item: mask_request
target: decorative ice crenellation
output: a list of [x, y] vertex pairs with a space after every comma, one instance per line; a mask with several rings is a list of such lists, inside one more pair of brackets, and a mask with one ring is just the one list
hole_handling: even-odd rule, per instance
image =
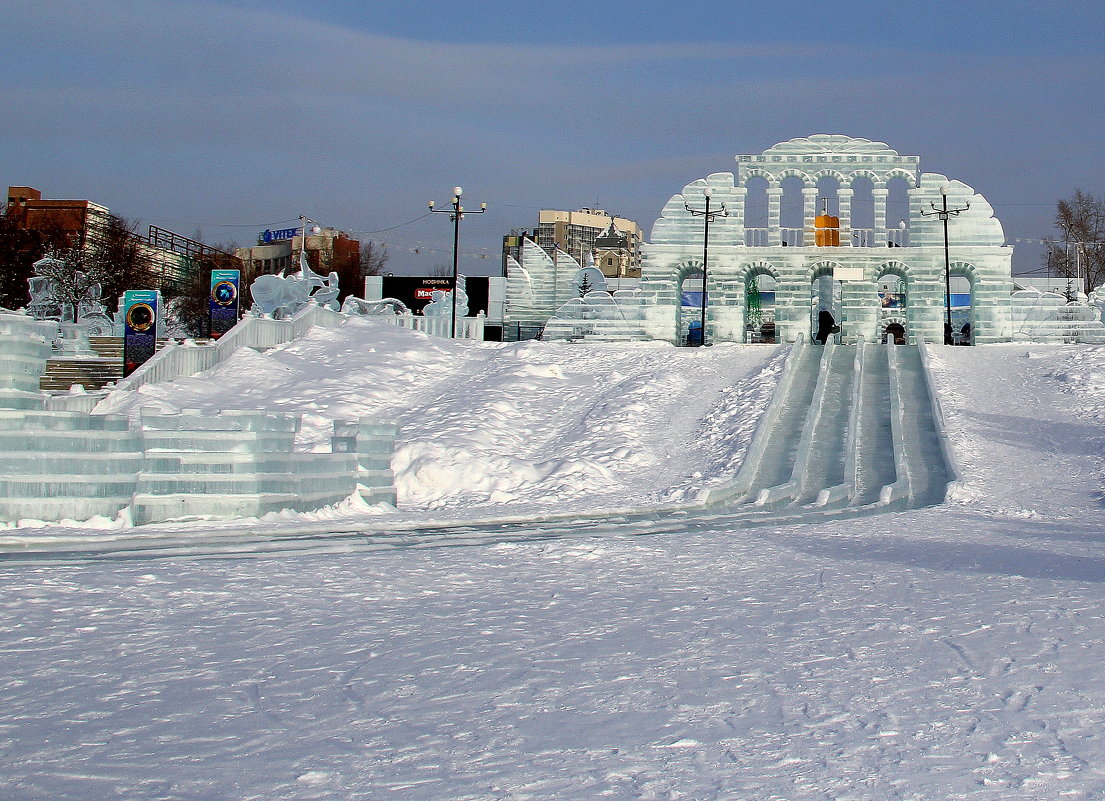
[[521, 263], [508, 258], [507, 267], [505, 329], [511, 333], [519, 333], [518, 339], [532, 338], [539, 335], [545, 323], [563, 304], [580, 294], [575, 278], [582, 267], [570, 255], [558, 249], [550, 256], [539, 245], [527, 238], [522, 242]]

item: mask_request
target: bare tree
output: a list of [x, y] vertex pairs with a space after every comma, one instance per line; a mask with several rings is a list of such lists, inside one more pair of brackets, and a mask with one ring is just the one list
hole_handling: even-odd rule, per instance
[[389, 256], [387, 245], [378, 244], [370, 240], [360, 243], [360, 277], [381, 275], [388, 260]]
[[1097, 287], [1105, 283], [1105, 198], [1098, 198], [1077, 188], [1072, 197], [1058, 201], [1055, 226], [1062, 233], [1057, 237], [1044, 239], [1046, 250], [1044, 257], [1050, 272], [1055, 272], [1076, 282], [1074, 288], [1087, 294]]
[[33, 275], [33, 264], [49, 252], [65, 252], [72, 246], [72, 234], [57, 225], [48, 225], [33, 229], [23, 228], [16, 219], [9, 218], [6, 214], [0, 214], [0, 307], [11, 309], [21, 308], [30, 301], [28, 279]]
[[440, 262], [433, 266], [429, 272], [429, 277], [447, 277], [451, 278], [453, 274], [453, 269], [451, 264]]
[[254, 277], [242, 263], [231, 255], [238, 247], [237, 242], [229, 241], [210, 246], [199, 256], [193, 259], [191, 267], [184, 280], [174, 287], [174, 292], [170, 295], [168, 312], [171, 326], [178, 332], [194, 337], [209, 336], [209, 301], [211, 285], [211, 271], [223, 269], [238, 269], [240, 273], [239, 290], [242, 294], [241, 302], [248, 305], [248, 289]]
[[111, 214], [106, 223], [89, 232], [88, 243], [84, 257], [85, 270], [102, 284], [104, 299], [114, 298], [131, 289], [162, 289], [167, 277], [158, 273], [152, 257], [152, 251], [144, 239], [136, 233], [138, 223]]

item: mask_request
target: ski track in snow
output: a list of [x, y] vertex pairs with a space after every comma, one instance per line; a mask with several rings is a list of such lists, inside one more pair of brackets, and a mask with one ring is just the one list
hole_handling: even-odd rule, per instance
[[[241, 559], [174, 559], [42, 566], [0, 563], [0, 799], [583, 799], [1093, 799], [1105, 796], [1105, 618], [1105, 511], [1101, 500], [1105, 423], [1105, 348], [1054, 346], [932, 348], [934, 370], [964, 480], [944, 506], [847, 521], [734, 531], [693, 519], [678, 533], [634, 537], [634, 526], [601, 525], [575, 538], [466, 547]], [[697, 370], [645, 349], [613, 367], [600, 348], [558, 352], [538, 346], [517, 363], [485, 357], [482, 347], [460, 357], [434, 344], [421, 364], [456, 362], [466, 387], [427, 374], [377, 394], [374, 404], [409, 407], [404, 440], [464, 449], [486, 434], [465, 415], [531, 391], [498, 419], [507, 431], [526, 415], [540, 419], [497, 452], [486, 444], [478, 459], [559, 460], [544, 476], [512, 487], [468, 484], [469, 500], [503, 491], [524, 506], [544, 487], [583, 492], [563, 473], [577, 457], [610, 469], [591, 473], [633, 498], [690, 492], [698, 464], [705, 480], [738, 467], [745, 434], [728, 441], [730, 423], [752, 427], [735, 399], [769, 391], [781, 363], [771, 348], [726, 374], [716, 365], [695, 399]], [[641, 410], [617, 406], [669, 402], [637, 394], [653, 374], [669, 394], [670, 437], [625, 430], [641, 426]], [[647, 449], [648, 459], [615, 469], [617, 447]], [[300, 343], [310, 365], [323, 346]], [[335, 416], [333, 401], [319, 402], [315, 414]], [[614, 388], [598, 398], [588, 385]]]

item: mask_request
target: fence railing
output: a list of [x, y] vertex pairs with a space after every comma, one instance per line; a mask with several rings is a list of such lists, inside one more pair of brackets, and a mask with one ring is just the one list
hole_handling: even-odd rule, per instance
[[882, 229], [853, 228], [851, 232], [851, 246], [856, 247], [905, 247], [908, 243], [908, 230], [895, 228], [882, 230]]
[[[200, 345], [188, 340], [168, 345], [133, 373], [115, 385], [117, 389], [135, 390], [142, 385], [167, 381], [183, 376], [193, 375], [213, 367], [240, 348], [247, 347], [262, 350], [279, 346], [302, 336], [312, 327], [339, 328], [349, 320], [351, 316], [317, 305], [310, 305], [288, 320], [276, 320], [266, 317], [246, 317], [215, 343]], [[380, 315], [371, 317], [382, 322], [440, 337], [449, 338], [452, 319], [406, 315]], [[458, 318], [456, 322], [457, 338], [483, 340], [484, 317], [474, 318]]]
[[[435, 337], [450, 338], [452, 323], [451, 317], [427, 317], [412, 315], [383, 315], [375, 319], [403, 328], [423, 332]], [[471, 339], [479, 341], [484, 340], [485, 317], [481, 315], [476, 317], [457, 317], [456, 322], [456, 339]]]
[[748, 247], [764, 247], [768, 246], [768, 240], [769, 229], [765, 228], [745, 228], [745, 245]]

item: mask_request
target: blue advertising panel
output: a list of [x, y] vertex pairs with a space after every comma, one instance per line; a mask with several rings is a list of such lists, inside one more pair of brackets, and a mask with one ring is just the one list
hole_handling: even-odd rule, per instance
[[217, 340], [237, 323], [239, 314], [239, 292], [240, 270], [212, 270], [210, 280], [209, 309], [209, 336]]
[[150, 290], [129, 290], [124, 293], [124, 337], [123, 376], [128, 376], [153, 356], [156, 351], [158, 292]]

